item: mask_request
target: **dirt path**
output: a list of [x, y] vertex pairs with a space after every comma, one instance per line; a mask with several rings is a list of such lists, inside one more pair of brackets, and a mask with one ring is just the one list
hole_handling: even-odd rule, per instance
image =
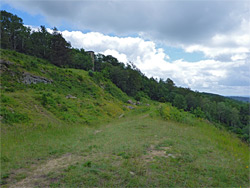
[[83, 158], [82, 157], [70, 154], [66, 154], [58, 158], [49, 160], [45, 163], [35, 167], [32, 169], [31, 167], [31, 171], [27, 173], [27, 177], [24, 179], [14, 184], [10, 185], [11, 188], [19, 188], [39, 187], [48, 187], [51, 182], [49, 179], [48, 174], [59, 171], [67, 167], [68, 166], [73, 164], [81, 160]]

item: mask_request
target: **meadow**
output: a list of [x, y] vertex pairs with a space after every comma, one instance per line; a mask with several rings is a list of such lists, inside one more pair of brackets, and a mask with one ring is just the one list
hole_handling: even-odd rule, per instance
[[[1, 187], [154, 187], [249, 187], [249, 145], [241, 140], [234, 134], [229, 132], [222, 126], [197, 117], [190, 113], [180, 110], [168, 103], [161, 103], [142, 98], [139, 105], [128, 104], [129, 97], [118, 88], [110, 80], [102, 78], [100, 74], [81, 70], [56, 67], [44, 60], [21, 54], [13, 51], [1, 50], [1, 59], [10, 63], [1, 64], [1, 180]], [[41, 83], [31, 84], [23, 83], [24, 73], [52, 80], [50, 84]]]

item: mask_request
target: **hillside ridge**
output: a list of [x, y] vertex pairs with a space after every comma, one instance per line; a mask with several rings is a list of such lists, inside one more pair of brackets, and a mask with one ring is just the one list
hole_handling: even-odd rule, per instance
[[154, 101], [142, 95], [137, 103], [133, 97], [126, 94], [109, 79], [104, 77], [102, 73], [77, 69], [57, 67], [46, 60], [22, 54], [14, 51], [1, 49], [1, 135], [1, 179], [0, 183], [2, 187], [38, 186], [43, 187], [79, 187], [83, 186], [94, 187], [144, 187], [150, 185], [158, 187], [167, 186], [218, 186], [222, 187], [239, 186], [246, 186], [250, 183], [248, 179], [249, 169], [249, 147], [234, 134], [227, 131], [223, 126], [209, 122], [203, 118], [173, 106], [171, 103]]

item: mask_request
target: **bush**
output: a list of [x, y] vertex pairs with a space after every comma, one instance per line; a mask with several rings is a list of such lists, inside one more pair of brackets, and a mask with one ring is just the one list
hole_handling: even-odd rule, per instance
[[10, 110], [6, 108], [2, 108], [0, 114], [1, 114], [3, 123], [10, 123], [8, 124], [15, 123], [19, 123], [28, 122], [29, 120], [29, 118], [27, 114], [23, 114], [13, 111]]
[[149, 99], [148, 95], [145, 93], [141, 91], [137, 93], [135, 97], [135, 100], [140, 101], [144, 98], [147, 99]]
[[91, 70], [89, 70], [88, 73], [89, 76], [92, 77], [94, 76], [94, 72]]
[[195, 121], [194, 116], [191, 114], [182, 110], [177, 109], [177, 108], [172, 106], [169, 104], [165, 105], [160, 106], [159, 111], [160, 116], [165, 120], [173, 120], [179, 122], [188, 124], [193, 125]]
[[45, 106], [49, 105], [55, 107], [56, 102], [54, 98], [51, 93], [43, 93], [41, 99], [41, 103], [44, 107]]

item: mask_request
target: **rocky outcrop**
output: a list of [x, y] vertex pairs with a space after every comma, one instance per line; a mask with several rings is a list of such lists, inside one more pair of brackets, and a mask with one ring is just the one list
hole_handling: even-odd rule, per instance
[[0, 73], [10, 70], [7, 68], [11, 65], [14, 65], [14, 63], [6, 60], [0, 59]]
[[73, 96], [70, 94], [65, 97], [68, 99], [76, 99], [78, 97]]
[[131, 106], [127, 106], [127, 108], [132, 110], [133, 109], [135, 108]]
[[132, 101], [132, 100], [128, 100], [127, 103], [130, 104], [135, 105], [137, 104]]
[[141, 105], [142, 104], [139, 100], [138, 102], [137, 100], [136, 105]]
[[35, 84], [40, 83], [51, 84], [53, 81], [49, 79], [42, 77], [34, 75], [31, 74], [26, 72], [27, 73], [23, 73], [23, 78], [22, 82], [25, 84]]
[[7, 66], [12, 65], [14, 65], [14, 63], [6, 60], [0, 59], [0, 64], [3, 65]]

